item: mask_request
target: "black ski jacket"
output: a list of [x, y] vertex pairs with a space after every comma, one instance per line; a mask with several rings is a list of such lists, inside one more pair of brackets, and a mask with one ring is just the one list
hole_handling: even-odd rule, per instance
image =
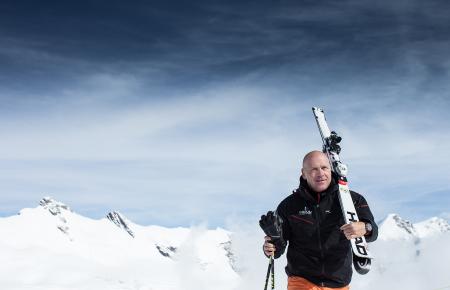
[[[352, 254], [350, 242], [339, 228], [345, 223], [339, 201], [338, 194], [338, 185], [333, 181], [328, 189], [324, 192], [319, 194], [312, 192], [304, 179], [300, 178], [300, 187], [281, 202], [277, 209], [277, 214], [283, 218], [283, 241], [276, 243], [275, 259], [283, 254], [288, 243], [286, 272], [288, 276], [300, 276], [317, 285], [334, 288], [343, 287], [350, 283], [352, 275]], [[375, 241], [379, 232], [373, 216], [367, 203], [363, 196], [351, 190], [351, 194], [359, 219], [367, 223], [371, 223], [373, 229], [370, 236], [366, 236], [367, 242]]]

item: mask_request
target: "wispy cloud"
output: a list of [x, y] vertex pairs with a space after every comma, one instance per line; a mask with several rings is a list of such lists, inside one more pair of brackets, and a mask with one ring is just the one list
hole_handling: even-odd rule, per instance
[[[360, 102], [353, 102], [362, 96], [351, 94], [341, 98], [350, 104], [348, 110], [331, 99], [297, 99], [292, 97], [289, 90], [238, 85], [232, 86], [220, 86], [170, 98], [138, 98], [146, 92], [145, 80], [119, 75], [94, 75], [89, 77], [76, 88], [65, 88], [60, 99], [49, 96], [49, 101], [38, 105], [40, 109], [28, 115], [29, 105], [17, 104], [15, 114], [3, 117], [1, 128], [2, 140], [1, 149], [4, 169], [2, 188], [10, 194], [9, 203], [21, 204], [14, 195], [28, 196], [30, 200], [36, 201], [44, 194], [53, 194], [75, 207], [91, 208], [93, 203], [99, 208], [94, 215], [104, 215], [106, 209], [117, 208], [136, 221], [145, 223], [152, 222], [172, 225], [207, 220], [220, 225], [229, 214], [257, 214], [273, 207], [297, 185], [301, 156], [310, 150], [320, 148], [321, 142], [311, 112], [311, 107], [317, 102], [325, 105], [330, 125], [344, 136], [343, 159], [349, 163], [354, 188], [366, 191], [380, 215], [393, 211], [412, 194], [416, 195], [427, 189], [445, 187], [448, 170], [445, 153], [435, 159], [435, 151], [443, 152], [449, 141], [443, 133], [446, 129], [431, 125], [445, 116], [412, 107], [396, 107], [396, 114], [389, 114], [387, 110], [400, 102], [389, 97], [371, 101], [365, 95]], [[436, 100], [435, 107], [442, 111], [447, 104]], [[439, 168], [439, 178], [428, 168]], [[425, 126], [421, 120], [428, 118], [431, 127]], [[386, 205], [386, 196], [396, 195]], [[410, 118], [413, 113], [418, 120]]]

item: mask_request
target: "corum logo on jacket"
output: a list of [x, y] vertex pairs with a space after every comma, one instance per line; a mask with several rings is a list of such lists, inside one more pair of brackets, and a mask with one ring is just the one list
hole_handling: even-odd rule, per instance
[[310, 210], [305, 206], [304, 210], [301, 210], [297, 213], [300, 215], [311, 215], [312, 213], [312, 211]]

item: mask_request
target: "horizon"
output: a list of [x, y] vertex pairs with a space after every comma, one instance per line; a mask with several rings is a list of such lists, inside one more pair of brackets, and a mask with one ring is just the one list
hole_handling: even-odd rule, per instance
[[[68, 207], [70, 211], [78, 215], [94, 220], [106, 219], [108, 214], [114, 212], [118, 213], [129, 221], [137, 225], [146, 227], [147, 226], [156, 226], [170, 228], [195, 228], [199, 227], [204, 228], [208, 230], [218, 229], [222, 229], [230, 231], [230, 227], [236, 226], [232, 223], [237, 223], [237, 220], [229, 220], [223, 225], [218, 225], [210, 227], [206, 221], [188, 225], [189, 226], [175, 225], [166, 227], [162, 225], [156, 224], [140, 224], [130, 219], [125, 215], [118, 209], [113, 209], [109, 211], [104, 213], [104, 215], [98, 218], [89, 217], [82, 214], [76, 209], [73, 208], [68, 204], [61, 200], [57, 200], [50, 196], [45, 196], [39, 201], [35, 207], [28, 207], [18, 210], [15, 214], [11, 215], [4, 216], [0, 216], [0, 218], [6, 218], [14, 216], [19, 215], [22, 210], [27, 209], [34, 209], [40, 207], [44, 207], [39, 203], [44, 199], [49, 199], [57, 203], [61, 203], [63, 205]], [[388, 214], [379, 220], [375, 220], [379, 227], [385, 220], [391, 216], [399, 216], [403, 220], [412, 222], [411, 221], [407, 216], [402, 216], [397, 213], [393, 212]], [[413, 225], [431, 220], [435, 218], [441, 219], [449, 223], [450, 221], [444, 217], [434, 216], [429, 216], [422, 220], [416, 221], [412, 223]], [[251, 223], [251, 220], [245, 220], [245, 223]], [[257, 228], [257, 226], [254, 227]]]

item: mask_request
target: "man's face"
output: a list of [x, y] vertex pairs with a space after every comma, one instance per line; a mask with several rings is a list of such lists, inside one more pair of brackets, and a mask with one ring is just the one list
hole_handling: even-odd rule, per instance
[[303, 178], [305, 179], [312, 190], [319, 193], [325, 191], [329, 186], [331, 182], [331, 170], [328, 158], [325, 154], [320, 152], [316, 152], [310, 156], [303, 164], [302, 173]]

